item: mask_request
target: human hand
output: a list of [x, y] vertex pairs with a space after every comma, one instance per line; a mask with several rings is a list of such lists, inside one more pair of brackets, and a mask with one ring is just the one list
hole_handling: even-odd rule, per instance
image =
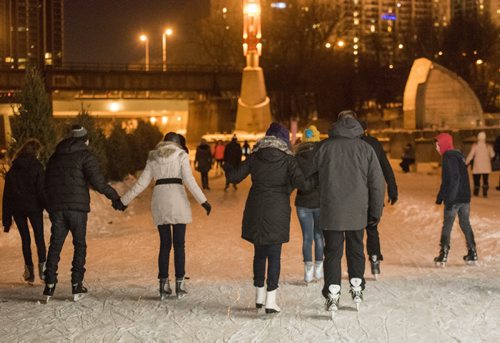
[[396, 197], [389, 197], [389, 202], [392, 206], [393, 205], [397, 202], [398, 198]]
[[208, 201], [205, 202], [201, 205], [205, 210], [207, 214], [207, 216], [209, 216], [212, 208], [210, 204], [209, 204]]
[[440, 205], [443, 203], [443, 200], [439, 198], [437, 198], [435, 202], [435, 204]]
[[125, 211], [127, 207], [122, 203], [121, 199], [116, 199], [112, 201], [112, 206], [115, 210], [120, 211]]
[[10, 231], [10, 226], [4, 226], [4, 232], [7, 233]]

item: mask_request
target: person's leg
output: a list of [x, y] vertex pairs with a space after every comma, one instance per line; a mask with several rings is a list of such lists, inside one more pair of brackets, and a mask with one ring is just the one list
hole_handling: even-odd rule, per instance
[[64, 217], [64, 211], [56, 211], [51, 213], [50, 212], [51, 228], [51, 234], [49, 248], [47, 258], [45, 276], [45, 280], [46, 284], [55, 284], [57, 281], [57, 274], [58, 264], [60, 260], [60, 254], [63, 247], [64, 242], [69, 231], [68, 226]]
[[325, 245], [324, 276], [324, 286], [322, 292], [323, 296], [328, 300], [329, 288], [330, 285], [341, 285], [341, 261], [343, 253], [344, 243], [344, 232], [340, 231], [332, 231], [322, 230], [325, 238]]
[[86, 239], [86, 234], [88, 213], [76, 211], [67, 211], [65, 214], [73, 237], [74, 253], [73, 257], [71, 281], [73, 285], [79, 284], [83, 282], [85, 272], [86, 252], [87, 248]]
[[487, 197], [487, 195], [489, 187], [489, 174], [482, 174], [483, 178], [483, 196], [486, 197]]
[[43, 216], [43, 212], [35, 212], [30, 214], [29, 219], [32, 226], [34, 232], [34, 236], [37, 249], [38, 259], [38, 263], [42, 263], [46, 262], [46, 247], [44, 237], [44, 229]]
[[444, 208], [444, 216], [442, 229], [441, 234], [440, 244], [442, 248], [445, 247], [449, 249], [450, 245], [450, 240], [451, 232], [457, 211], [457, 205], [453, 205], [448, 207], [446, 205]]
[[27, 266], [33, 267], [33, 264], [31, 250], [31, 242], [28, 225], [27, 216], [23, 215], [14, 215], [14, 221], [18, 229], [21, 239], [22, 247], [22, 251], [25, 264]]
[[254, 254], [253, 267], [254, 279], [253, 277], [255, 287], [264, 287], [265, 281], [265, 274], [266, 266], [267, 252], [265, 246], [259, 245], [254, 244]]
[[183, 279], [185, 275], [185, 244], [186, 224], [174, 224], [173, 227], [173, 237], [174, 255], [174, 259], [175, 271], [176, 279]]
[[[296, 207], [298, 217], [303, 236], [303, 242], [302, 246], [303, 260], [305, 262], [313, 262], [312, 255], [312, 244], [314, 233], [314, 218], [313, 213], [306, 208], [300, 207]], [[323, 250], [320, 255], [323, 256]]]
[[466, 241], [468, 249], [477, 247], [476, 245], [473, 231], [469, 220], [470, 216], [470, 203], [462, 203], [464, 204], [459, 204], [458, 209], [459, 226], [464, 234]]
[[474, 185], [473, 193], [476, 197], [479, 193], [480, 185], [480, 182], [481, 174], [473, 174], [473, 185]]
[[367, 226], [366, 228], [366, 232], [367, 236], [366, 245], [367, 252], [369, 259], [371, 255], [376, 255], [379, 260], [381, 259], [380, 244], [378, 229], [377, 225], [373, 225], [375, 226]]
[[353, 278], [358, 278], [362, 280], [361, 286], [364, 290], [365, 278], [364, 280], [365, 265], [365, 261], [363, 241], [364, 229], [353, 231], [345, 231], [346, 243], [346, 255], [348, 268], [349, 280]]
[[266, 245], [267, 251], [268, 264], [267, 281], [267, 291], [270, 292], [278, 288], [279, 286], [279, 281], [281, 262], [281, 258], [282, 244], [272, 244], [267, 246]]
[[172, 244], [170, 224], [166, 224], [164, 225], [159, 225], [158, 230], [160, 238], [160, 248], [158, 258], [158, 267], [159, 271], [158, 278], [161, 279], [168, 279], [169, 273], [169, 257]]
[[205, 182], [206, 189], [209, 189], [209, 179], [208, 172], [209, 174], [208, 170], [207, 172], [202, 173], [204, 174]]
[[324, 236], [322, 231], [320, 228], [319, 224], [320, 212], [319, 208], [317, 209], [313, 209], [312, 214], [313, 214], [314, 234], [314, 239], [315, 261], [318, 262], [322, 262], [324, 259]]

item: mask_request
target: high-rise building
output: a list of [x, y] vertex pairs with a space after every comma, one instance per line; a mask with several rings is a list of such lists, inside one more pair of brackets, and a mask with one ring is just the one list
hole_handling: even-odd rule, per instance
[[452, 16], [457, 17], [469, 18], [487, 16], [491, 18], [492, 22], [499, 26], [500, 22], [500, 0], [447, 0], [450, 4], [450, 8]]
[[28, 64], [45, 65], [58, 65], [62, 63], [63, 57], [63, 0], [0, 0], [0, 63], [15, 69], [24, 69]]

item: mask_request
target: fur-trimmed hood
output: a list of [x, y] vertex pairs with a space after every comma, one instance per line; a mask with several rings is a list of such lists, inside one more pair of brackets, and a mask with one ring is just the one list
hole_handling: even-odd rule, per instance
[[300, 154], [301, 153], [309, 151], [314, 150], [315, 146], [316, 146], [317, 142], [303, 142], [297, 146], [295, 151], [296, 155]]
[[286, 142], [274, 136], [266, 136], [262, 138], [262, 139], [258, 141], [253, 149], [254, 153], [260, 150], [262, 150], [268, 148], [273, 148], [277, 149], [286, 153], [286, 154], [293, 155], [293, 153]]
[[148, 161], [158, 160], [161, 158], [167, 158], [173, 155], [173, 154], [181, 152], [181, 153], [185, 153], [184, 149], [179, 145], [173, 142], [167, 141], [163, 141], [159, 143], [158, 144], [155, 149], [150, 151], [148, 157]]

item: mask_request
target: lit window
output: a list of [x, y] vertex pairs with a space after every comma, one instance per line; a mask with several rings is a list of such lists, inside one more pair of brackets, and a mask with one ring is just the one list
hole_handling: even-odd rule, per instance
[[373, 32], [375, 32], [376, 28], [375, 29], [375, 25], [371, 25], [370, 27], [370, 31]]

